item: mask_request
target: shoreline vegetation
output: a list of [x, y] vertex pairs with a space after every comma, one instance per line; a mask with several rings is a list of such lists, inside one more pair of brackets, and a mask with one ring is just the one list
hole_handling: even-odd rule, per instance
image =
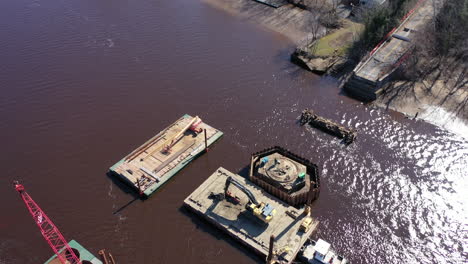
[[432, 2], [436, 11], [430, 23], [426, 24], [424, 29], [417, 33], [411, 55], [407, 61], [400, 68], [394, 81], [384, 87], [384, 94], [376, 101], [378, 105], [416, 116], [422, 112], [428, 112], [427, 108], [431, 106], [441, 107], [451, 114], [449, 118], [460, 118], [466, 122], [468, 121], [468, 29], [468, 0], [452, 0], [443, 2], [432, 0], [426, 0]]
[[436, 107], [440, 107], [451, 113], [453, 118], [460, 118], [466, 123], [468, 119], [468, 39], [466, 35], [468, 31], [468, 0], [387, 0], [381, 5], [366, 7], [352, 4], [360, 1], [348, 0], [286, 0], [290, 3], [279, 8], [273, 8], [251, 0], [203, 0], [211, 5], [282, 34], [294, 42], [298, 47], [291, 53], [291, 61], [308, 70], [321, 74], [333, 75], [341, 82], [345, 81], [359, 61], [384, 39], [391, 30], [399, 25], [407, 13], [420, 1], [433, 5], [434, 14], [423, 30], [417, 32], [408, 60], [400, 65], [393, 80], [384, 86], [383, 93], [373, 104], [388, 109], [395, 110], [413, 118], [424, 118]]

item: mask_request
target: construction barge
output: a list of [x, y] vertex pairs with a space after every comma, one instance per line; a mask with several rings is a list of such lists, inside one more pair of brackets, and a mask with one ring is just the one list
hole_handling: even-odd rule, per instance
[[[72, 249], [74, 253], [79, 259], [81, 264], [104, 264], [90, 252], [75, 240], [71, 240], [68, 244], [71, 249]], [[62, 264], [62, 263], [59, 257], [58, 258], [56, 254], [53, 256], [47, 261], [43, 264]], [[68, 254], [64, 248], [59, 254], [61, 254], [65, 257], [65, 259]]]
[[199, 155], [205, 152], [208, 148], [211, 145], [221, 137], [223, 133], [203, 122], [198, 116], [194, 117], [186, 114], [168, 127], [149, 140], [129, 154], [110, 168], [110, 174], [115, 176], [120, 179], [139, 192], [140, 196], [147, 197], [152, 194], [179, 171], [193, 160]]
[[347, 128], [339, 124], [325, 118], [321, 117], [317, 115], [311, 110], [305, 109], [302, 113], [299, 121], [301, 126], [308, 124], [321, 130], [337, 137], [343, 139], [343, 143], [347, 145], [353, 143], [357, 135], [355, 130]]
[[318, 225], [318, 221], [310, 217], [310, 207], [298, 208], [290, 205], [275, 197], [247, 179], [220, 167], [202, 184], [184, 200], [184, 206], [197, 214], [249, 248], [259, 255], [266, 258], [268, 263], [292, 263], [301, 248]]

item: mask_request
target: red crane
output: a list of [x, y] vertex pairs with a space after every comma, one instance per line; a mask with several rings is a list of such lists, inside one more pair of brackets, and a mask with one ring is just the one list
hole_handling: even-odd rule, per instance
[[[14, 184], [16, 189], [19, 193], [30, 213], [33, 219], [39, 228], [44, 238], [48, 243], [58, 257], [62, 264], [81, 264], [81, 262], [74, 252], [70, 247], [65, 239], [59, 230], [29, 195], [25, 190], [24, 186], [15, 181]], [[61, 254], [60, 252], [63, 248], [65, 254]]]

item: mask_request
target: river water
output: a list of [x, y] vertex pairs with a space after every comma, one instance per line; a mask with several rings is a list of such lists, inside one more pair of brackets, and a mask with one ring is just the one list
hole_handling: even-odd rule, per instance
[[[42, 263], [53, 254], [43, 239], [10, 181], [19, 180], [59, 227], [66, 238], [77, 240], [95, 254], [102, 248], [109, 249], [119, 263], [263, 263], [260, 259], [205, 222], [181, 209], [183, 199], [220, 166], [239, 173], [248, 165], [250, 153], [275, 145], [281, 145], [313, 161], [321, 170], [322, 194], [313, 207], [313, 215], [320, 221], [319, 230], [313, 237], [327, 240], [353, 263], [467, 263], [468, 211], [466, 200], [468, 157], [468, 140], [419, 120], [410, 120], [401, 115], [364, 105], [340, 94], [336, 81], [306, 72], [288, 62], [293, 45], [288, 39], [213, 8], [197, 0], [122, 1], [83, 1], [3, 0], [0, 4], [0, 134], [2, 150], [0, 161], [2, 176], [0, 182], [0, 264]], [[158, 192], [145, 201], [137, 200], [106, 175], [109, 166], [185, 113], [200, 116], [208, 123], [226, 134], [211, 150], [184, 169]], [[317, 130], [298, 126], [296, 122], [301, 110], [308, 107], [320, 114], [358, 129], [358, 140], [347, 148], [336, 139]]]

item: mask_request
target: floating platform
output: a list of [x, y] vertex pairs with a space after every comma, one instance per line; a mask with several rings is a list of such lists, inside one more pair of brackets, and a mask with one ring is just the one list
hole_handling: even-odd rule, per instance
[[345, 144], [348, 145], [355, 141], [356, 135], [356, 131], [345, 127], [332, 121], [317, 115], [311, 110], [305, 109], [302, 113], [299, 121], [302, 127], [307, 123], [312, 126], [322, 130], [323, 131], [330, 134], [342, 139]]
[[[199, 133], [187, 128], [193, 123], [194, 118], [189, 115], [185, 115], [142, 145], [129, 154], [110, 168], [111, 174], [119, 178], [136, 190], [142, 195], [148, 197], [172, 177], [180, 170], [188, 164], [222, 136], [222, 132], [200, 121], [194, 124]], [[167, 145], [172, 145], [170, 151], [167, 151]]]
[[[250, 181], [236, 174], [230, 172], [223, 168], [219, 168], [202, 184], [191, 194], [184, 201], [184, 205], [188, 208], [219, 228], [261, 256], [276, 259], [280, 263], [291, 263], [295, 258], [300, 249], [318, 225], [318, 221], [312, 220], [311, 227], [306, 233], [299, 230], [301, 223], [306, 216], [303, 209], [298, 209], [283, 202], [265, 191]], [[248, 197], [240, 189], [232, 187], [229, 189], [233, 196], [238, 197], [240, 201], [238, 205], [226, 199], [216, 199], [213, 197], [224, 193], [225, 184], [228, 177], [232, 177], [239, 182], [247, 189], [260, 201], [273, 207], [276, 211], [272, 219], [268, 224], [262, 223], [244, 208], [249, 201]], [[272, 235], [275, 237], [272, 252], [274, 253], [269, 254], [270, 244], [270, 238]]]
[[[101, 261], [92, 254], [85, 248], [75, 240], [71, 240], [68, 244], [72, 249], [77, 256], [82, 262], [82, 264], [103, 264]], [[43, 264], [61, 264], [61, 262], [59, 258], [58, 259], [56, 254]], [[63, 249], [61, 253], [62, 254], [64, 254]]]

